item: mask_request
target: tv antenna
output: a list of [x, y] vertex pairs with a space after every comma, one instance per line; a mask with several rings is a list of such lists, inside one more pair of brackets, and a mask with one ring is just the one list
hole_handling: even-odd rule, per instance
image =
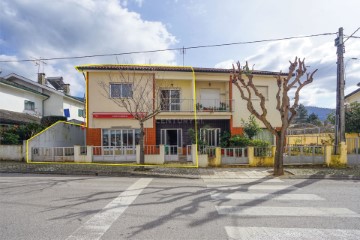
[[35, 64], [35, 66], [38, 66], [38, 70], [37, 72], [39, 75], [41, 67], [42, 67], [42, 73], [44, 73], [44, 65], [47, 65], [47, 63], [40, 58], [39, 59], [33, 58], [35, 60], [33, 60]]

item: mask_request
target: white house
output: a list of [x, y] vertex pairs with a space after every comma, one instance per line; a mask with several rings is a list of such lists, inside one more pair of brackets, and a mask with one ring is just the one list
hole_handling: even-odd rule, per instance
[[84, 99], [69, 95], [69, 84], [64, 84], [62, 77], [53, 77], [45, 78], [45, 74], [39, 73], [37, 82], [16, 74], [12, 73], [0, 79], [0, 110], [5, 110], [33, 116], [40, 118], [44, 116], [67, 116], [69, 121], [84, 122]]

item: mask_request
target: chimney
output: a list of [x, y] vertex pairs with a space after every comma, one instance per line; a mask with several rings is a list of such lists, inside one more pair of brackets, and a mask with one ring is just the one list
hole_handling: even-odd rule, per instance
[[46, 85], [45, 73], [38, 73], [38, 83], [42, 85]]
[[70, 93], [70, 84], [65, 84], [64, 83], [63, 88], [64, 93], [69, 95]]

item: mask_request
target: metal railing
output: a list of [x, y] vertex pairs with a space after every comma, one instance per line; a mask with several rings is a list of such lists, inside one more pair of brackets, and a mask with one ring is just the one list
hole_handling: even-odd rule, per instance
[[216, 147], [206, 146], [198, 146], [198, 154], [207, 154], [209, 158], [215, 157], [216, 153]]
[[291, 146], [287, 146], [285, 147], [284, 158], [284, 164], [324, 164], [325, 162], [325, 150], [324, 146], [321, 145], [309, 146], [293, 145]]
[[74, 147], [33, 147], [31, 153], [32, 151], [32, 155], [31, 160], [34, 161], [74, 161]]
[[132, 147], [126, 147], [108, 146], [93, 146], [92, 149], [93, 155], [96, 156], [110, 156], [129, 155], [135, 155], [136, 153], [136, 149]]
[[[215, 99], [202, 99], [201, 101], [192, 99], [162, 99], [160, 104], [162, 113], [163, 112], [193, 112], [195, 107], [197, 112], [231, 112], [231, 103], [233, 106], [234, 100], [226, 99], [222, 101], [223, 100]], [[195, 105], [194, 107], [194, 103], [195, 101]]]
[[254, 156], [257, 157], [272, 157], [272, 148], [270, 147], [254, 147]]
[[144, 148], [144, 154], [147, 155], [156, 155], [160, 154], [160, 149], [159, 145], [145, 145]]

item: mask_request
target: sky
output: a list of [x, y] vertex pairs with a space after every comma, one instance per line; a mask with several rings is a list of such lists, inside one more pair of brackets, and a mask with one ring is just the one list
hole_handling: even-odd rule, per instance
[[[336, 49], [334, 41], [339, 28], [343, 26], [345, 35], [349, 36], [360, 27], [359, 11], [360, 0], [305, 0], [299, 1], [291, 0], [56, 0], [0, 0], [0, 76], [5, 76], [10, 73], [15, 73], [36, 81], [38, 72], [44, 72], [47, 77], [63, 76], [65, 82], [71, 84], [71, 95], [83, 97], [85, 84], [83, 76], [74, 69], [76, 65], [100, 63], [114, 64], [119, 63], [189, 65], [196, 67], [213, 67], [230, 68], [234, 62], [240, 61], [243, 65], [246, 61], [257, 70], [278, 71], [287, 72], [290, 60], [294, 60], [295, 56], [305, 59], [309, 72], [318, 69], [313, 82], [302, 90], [300, 103], [309, 106], [336, 108]], [[356, 84], [360, 82], [360, 38], [350, 38], [346, 41], [344, 58], [345, 68], [345, 95], [357, 89]], [[334, 33], [330, 35], [280, 41], [235, 45], [209, 48], [187, 49], [183, 55], [181, 51], [165, 51], [154, 53], [121, 55], [120, 53], [196, 46], [303, 36], [324, 33]], [[58, 60], [47, 60], [40, 64], [36, 59], [45, 58], [81, 56], [119, 53], [115, 56]], [[28, 62], [16, 62], [24, 59], [35, 59]], [[360, 30], [353, 35], [360, 37]], [[1, 62], [10, 60], [15, 62]]]

